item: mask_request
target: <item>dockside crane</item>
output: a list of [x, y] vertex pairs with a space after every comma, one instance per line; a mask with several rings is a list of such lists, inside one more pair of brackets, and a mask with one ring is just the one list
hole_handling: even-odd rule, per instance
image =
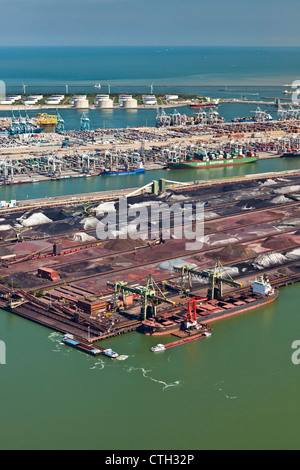
[[65, 125], [64, 120], [60, 115], [58, 111], [58, 108], [56, 108], [56, 112], [57, 118], [56, 123], [56, 127], [55, 129], [57, 133], [62, 134], [65, 132]]
[[83, 112], [81, 115], [80, 122], [80, 127], [81, 131], [89, 131], [90, 129], [90, 121], [87, 115]]
[[[223, 283], [228, 284], [235, 287], [242, 287], [244, 285], [232, 279], [229, 275], [226, 277], [221, 273], [226, 272], [225, 268], [220, 263], [219, 259], [217, 259], [213, 270], [201, 270], [196, 267], [187, 265], [181, 266], [173, 266], [174, 271], [181, 274], [181, 293], [189, 291], [192, 287], [192, 277], [198, 277], [208, 279], [209, 283], [209, 287], [207, 295], [208, 299], [221, 299], [223, 295]], [[188, 290], [184, 289], [184, 281], [187, 276], [188, 278]]]
[[147, 279], [146, 286], [128, 286], [128, 283], [124, 281], [121, 281], [113, 283], [108, 281], [107, 285], [114, 288], [113, 303], [113, 309], [116, 310], [119, 297], [122, 296], [123, 304], [126, 308], [126, 296], [128, 292], [140, 295], [141, 301], [141, 314], [144, 320], [147, 316], [147, 308], [150, 302], [153, 308], [154, 316], [156, 316], [156, 308], [158, 304], [163, 302], [173, 306], [177, 306], [175, 302], [171, 300], [166, 298], [166, 297], [155, 282], [150, 273]]

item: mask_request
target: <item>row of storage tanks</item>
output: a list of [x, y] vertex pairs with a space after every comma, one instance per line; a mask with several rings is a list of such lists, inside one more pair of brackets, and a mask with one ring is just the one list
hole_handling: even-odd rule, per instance
[[[114, 105], [113, 100], [108, 96], [110, 95], [101, 94], [103, 95], [96, 95], [94, 102], [95, 106], [96, 106], [102, 109], [109, 109], [114, 107]], [[137, 108], [137, 100], [132, 97], [132, 95], [119, 95], [119, 106], [123, 108], [132, 109]]]
[[[114, 103], [108, 94], [97, 94], [94, 100], [94, 105], [102, 109], [111, 109], [114, 107]], [[89, 103], [86, 95], [75, 95], [70, 99], [69, 103], [75, 107], [73, 108], [80, 109], [85, 109], [89, 108]], [[123, 108], [130, 109], [137, 108], [137, 100], [132, 97], [132, 95], [119, 95], [119, 106]]]

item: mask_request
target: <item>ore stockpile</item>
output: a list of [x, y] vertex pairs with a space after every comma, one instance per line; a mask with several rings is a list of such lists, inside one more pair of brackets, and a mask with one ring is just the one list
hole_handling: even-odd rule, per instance
[[[176, 308], [163, 302], [157, 305], [157, 312], [177, 310], [185, 312], [189, 295], [182, 296], [180, 275], [173, 270], [174, 266], [190, 265], [204, 269], [212, 269], [216, 260], [220, 260], [224, 268], [224, 273], [245, 286], [262, 274], [266, 274], [274, 285], [278, 286], [298, 281], [300, 277], [300, 176], [290, 176], [241, 180], [237, 182], [208, 183], [183, 189], [169, 190], [158, 196], [147, 194], [128, 198], [128, 203], [133, 211], [157, 201], [170, 204], [204, 202], [205, 212], [204, 238], [202, 249], [186, 251], [186, 240], [173, 237], [161, 239], [158, 231], [153, 239], [114, 238], [109, 240], [98, 240], [96, 230], [97, 224], [104, 216], [117, 208], [117, 201], [100, 202], [87, 205], [77, 204], [43, 208], [33, 211], [17, 210], [0, 213], [0, 306], [11, 311], [62, 333], [70, 333], [83, 338], [89, 337], [91, 342], [136, 329], [141, 325], [141, 296], [134, 292], [128, 299], [125, 306], [121, 296], [114, 300], [112, 284], [125, 281], [130, 286], [145, 286], [150, 275], [164, 296], [177, 304]], [[207, 290], [207, 280], [194, 279], [190, 295], [205, 295]], [[229, 292], [233, 288], [226, 285], [225, 290]]]

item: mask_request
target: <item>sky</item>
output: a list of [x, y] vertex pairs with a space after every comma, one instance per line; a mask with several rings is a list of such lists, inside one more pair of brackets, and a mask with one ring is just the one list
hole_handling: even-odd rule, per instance
[[31, 45], [117, 45], [162, 45], [229, 46], [233, 45], [248, 46], [300, 46], [299, 20], [300, 14], [300, 0], [221, 0], [137, 0], [0, 0], [0, 46]]

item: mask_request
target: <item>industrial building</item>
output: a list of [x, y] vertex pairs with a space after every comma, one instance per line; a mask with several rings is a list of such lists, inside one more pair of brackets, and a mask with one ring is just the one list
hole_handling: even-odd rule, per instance
[[155, 95], [142, 95], [143, 104], [146, 105], [157, 105], [157, 101]]

